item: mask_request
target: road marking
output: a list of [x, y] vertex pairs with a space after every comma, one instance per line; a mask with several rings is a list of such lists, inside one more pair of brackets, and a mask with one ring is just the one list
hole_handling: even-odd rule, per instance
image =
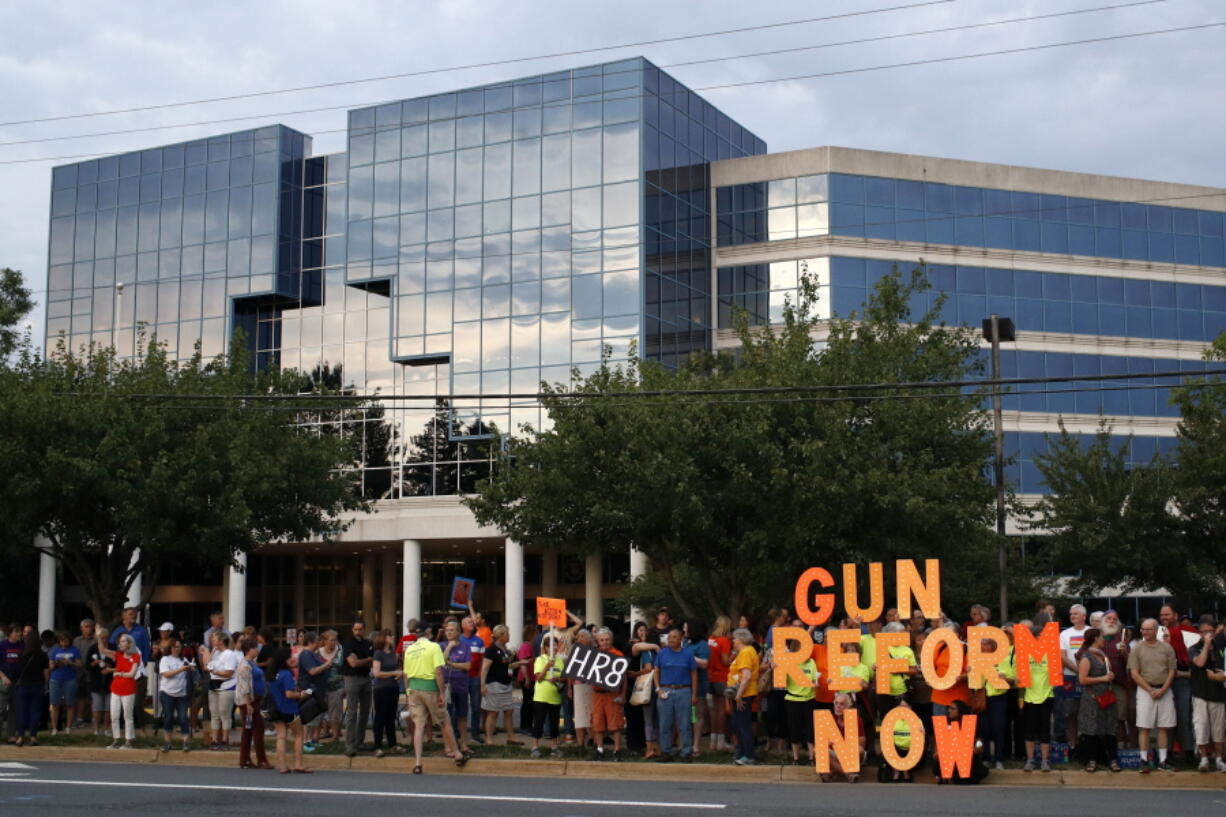
[[34, 769], [35, 767], [19, 762], [2, 762], [0, 765], [0, 769]]
[[24, 777], [29, 774], [26, 772], [0, 772], [0, 778], [20, 777]]
[[[306, 788], [264, 787], [260, 790], [267, 792], [396, 798], [410, 799], [459, 800], [553, 804], [704, 810], [724, 810], [727, 804], [587, 799], [494, 795], [338, 790]], [[42, 783], [60, 786], [66, 785], [125, 788], [143, 788], [217, 791], [217, 785], [68, 780], [23, 778], [19, 779], [0, 778], [0, 783]]]

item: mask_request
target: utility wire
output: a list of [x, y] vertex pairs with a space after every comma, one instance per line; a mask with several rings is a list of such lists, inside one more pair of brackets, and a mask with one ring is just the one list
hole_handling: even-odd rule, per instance
[[[974, 59], [1130, 39], [1181, 32], [1194, 31], [1226, 26], [1226, 20], [1208, 23], [1055, 43], [1051, 43], [1007, 49], [863, 67], [833, 71], [694, 87], [693, 91], [702, 92], [840, 76]], [[205, 124], [257, 119], [264, 119], [333, 110], [347, 110], [381, 104], [384, 100], [355, 104], [348, 104], [231, 118], [198, 123]], [[0, 161], [0, 165], [53, 162], [74, 159], [83, 159], [114, 155], [131, 151], [113, 151]], [[346, 129], [335, 129], [328, 131], [316, 131], [315, 135], [338, 132]], [[615, 98], [626, 99], [644, 96], [640, 94]]]
[[[988, 21], [909, 32], [905, 32], [833, 42], [754, 52], [730, 56], [713, 57], [674, 63], [660, 64], [661, 69], [729, 61], [900, 39], [1028, 22], [1170, 2], [1170, 0], [1135, 0], [1135, 2], [1079, 9], [1031, 16]], [[71, 140], [183, 128], [245, 120], [265, 116], [286, 116], [301, 113], [311, 113], [334, 109], [330, 107], [287, 112], [163, 125], [148, 126], [106, 131], [7, 141], [0, 142], [0, 147]], [[314, 130], [314, 135], [343, 132], [348, 129]], [[571, 103], [546, 103], [545, 107]]]
[[478, 68], [482, 68], [623, 49], [781, 28], [947, 4], [955, 0], [924, 0], [920, 2], [801, 19], [630, 42], [613, 45], [571, 50], [398, 73], [284, 88], [118, 109], [0, 122], [0, 127], [88, 118], [244, 99], [421, 76]]

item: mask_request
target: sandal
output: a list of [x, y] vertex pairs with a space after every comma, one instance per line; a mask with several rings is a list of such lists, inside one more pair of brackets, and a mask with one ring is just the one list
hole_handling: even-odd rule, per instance
[[1109, 768], [1111, 772], [1121, 772], [1122, 768], [1116, 759], [1110, 762]]
[[294, 773], [305, 774], [311, 774], [314, 772], [308, 769], [302, 768], [295, 768], [292, 770]]
[[1091, 759], [1086, 765], [1083, 770], [1088, 773], [1095, 773], [1097, 770], [1097, 762]]
[[419, 765], [415, 765], [412, 771], [413, 774], [417, 774], [419, 775], [423, 773], [423, 769], [422, 765], [418, 764]]
[[379, 749], [375, 751], [373, 756], [376, 758], [382, 758], [384, 757], [384, 753], [382, 749]]
[[290, 774], [291, 770], [287, 768], [286, 769], [282, 769], [278, 770], [280, 774]]

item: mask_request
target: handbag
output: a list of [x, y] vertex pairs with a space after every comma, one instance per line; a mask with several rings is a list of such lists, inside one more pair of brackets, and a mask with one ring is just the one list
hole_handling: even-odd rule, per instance
[[1100, 708], [1105, 710], [1115, 705], [1117, 700], [1114, 690], [1111, 689], [1095, 698]]
[[652, 683], [653, 679], [651, 674], [646, 674], [637, 677], [634, 682], [634, 688], [629, 700], [630, 705], [639, 706], [646, 705], [650, 703], [652, 691]]
[[302, 723], [307, 724], [313, 721], [327, 710], [327, 704], [325, 698], [320, 696], [311, 695], [299, 705], [299, 716]]

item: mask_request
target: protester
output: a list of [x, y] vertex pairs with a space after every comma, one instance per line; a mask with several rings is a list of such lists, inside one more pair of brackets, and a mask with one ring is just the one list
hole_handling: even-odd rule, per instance
[[693, 739], [691, 716], [691, 706], [697, 695], [698, 669], [695, 657], [682, 646], [682, 630], [674, 626], [668, 634], [665, 648], [660, 650], [655, 656], [654, 680], [657, 696], [657, 711], [661, 748], [660, 762], [672, 762], [677, 756], [673, 749], [673, 732], [675, 727], [681, 739], [680, 758], [685, 762], [692, 761]]
[[[1049, 673], [1056, 668], [1049, 666], [1047, 660], [1028, 658], [1031, 684], [1023, 690], [1023, 728], [1026, 757], [1023, 771], [1032, 773], [1035, 769], [1035, 743], [1039, 745], [1041, 759], [1039, 767], [1042, 772], [1051, 772], [1050, 757], [1054, 692]], [[1021, 621], [1017, 627], [1028, 626], [1037, 639], [1050, 619], [1047, 612], [1038, 612], [1032, 621]]]
[[710, 651], [709, 663], [707, 669], [712, 699], [710, 710], [710, 749], [715, 750], [729, 749], [727, 741], [728, 724], [725, 693], [732, 650], [731, 639], [731, 621], [728, 616], [718, 616], [707, 641]]
[[469, 740], [468, 707], [469, 703], [468, 686], [469, 676], [468, 672], [472, 662], [471, 643], [469, 639], [462, 637], [459, 623], [453, 619], [448, 619], [443, 629], [444, 637], [443, 654], [446, 670], [445, 676], [447, 681], [447, 710], [453, 731], [457, 737], [460, 754], [470, 753]]
[[470, 601], [469, 606], [470, 615], [463, 618], [460, 622], [461, 638], [468, 646], [470, 655], [468, 673], [466, 711], [468, 715], [467, 733], [476, 743], [485, 743], [482, 737], [481, 710], [480, 673], [486, 645], [485, 641], [477, 632], [477, 622], [481, 616], [474, 611]]
[[212, 634], [213, 642], [206, 668], [209, 673], [209, 691], [208, 696], [212, 741], [209, 748], [214, 751], [228, 749], [230, 732], [233, 726], [233, 715], [236, 681], [235, 673], [242, 659], [241, 654], [231, 648], [232, 641], [230, 635], [216, 629]]
[[331, 663], [325, 662], [319, 653], [319, 635], [314, 631], [306, 631], [303, 635], [303, 642], [300, 649], [294, 655], [297, 665], [297, 679], [300, 689], [312, 689], [312, 698], [321, 709], [319, 714], [309, 723], [304, 723], [304, 727], [307, 731], [304, 738], [304, 751], [311, 752], [317, 748], [316, 739], [320, 728], [327, 718], [326, 708], [329, 704], [327, 678], [331, 671]]
[[1085, 764], [1085, 771], [1092, 773], [1102, 764], [1109, 764], [1112, 772], [1118, 772], [1121, 768], [1116, 757], [1116, 744], [1115, 701], [1111, 686], [1114, 678], [1108, 659], [1102, 649], [1103, 641], [1100, 630], [1090, 626], [1082, 635], [1082, 646], [1078, 652], [1078, 684], [1083, 691], [1078, 713], [1077, 733], [1079, 737], [1078, 749]]
[[1177, 724], [1174, 697], [1171, 690], [1177, 668], [1175, 651], [1169, 643], [1157, 640], [1158, 622], [1151, 618], [1143, 621], [1140, 628], [1142, 639], [1131, 651], [1128, 662], [1128, 668], [1137, 688], [1136, 724], [1142, 760], [1141, 773], [1149, 773], [1153, 764], [1149, 757], [1150, 729], [1158, 728], [1158, 770], [1171, 772], [1175, 769], [1168, 763], [1169, 732]]
[[163, 752], [169, 752], [172, 748], [171, 736], [176, 720], [179, 724], [183, 752], [189, 752], [191, 748], [191, 732], [188, 720], [188, 703], [190, 699], [189, 685], [193, 666], [182, 658], [182, 643], [176, 639], [171, 642], [168, 653], [159, 659], [158, 670], [160, 680], [158, 689], [159, 705], [164, 735]]
[[371, 674], [374, 680], [373, 698], [374, 712], [374, 755], [378, 758], [384, 757], [383, 744], [386, 739], [388, 751], [400, 753], [401, 749], [397, 744], [396, 733], [396, 711], [400, 694], [400, 683], [404, 674], [395, 650], [396, 644], [392, 630], [383, 630], [375, 634], [373, 641], [374, 650]]
[[[979, 722], [987, 722], [987, 729], [980, 731], [985, 748], [991, 747], [991, 759], [996, 770], [1003, 770], [1005, 760], [1009, 753], [1008, 728], [1009, 702], [1016, 699], [1009, 695], [1012, 685], [1016, 680], [1014, 645], [1010, 642], [1007, 646], [1008, 650], [1007, 657], [995, 666], [1001, 678], [1010, 685], [1002, 689], [985, 683], [985, 693], [987, 701], [987, 711], [979, 715]], [[982, 647], [986, 650], [1000, 647], [993, 640], [987, 640]], [[1013, 625], [1006, 623], [1003, 629], [1010, 638]]]
[[[899, 673], [890, 673], [890, 690], [889, 695], [880, 701], [879, 710], [883, 713], [901, 704], [908, 691], [911, 680], [920, 673], [915, 651], [908, 645], [889, 647], [888, 654], [891, 659], [906, 661], [907, 671]], [[885, 623], [882, 632], [888, 633], [902, 633], [906, 631], [904, 625], [897, 621]]]
[[[43, 712], [43, 695], [50, 673], [50, 662], [46, 653], [42, 650], [40, 638], [32, 632], [26, 638], [15, 680], [18, 721], [16, 732], [16, 745], [38, 746], [37, 736]], [[23, 740], [28, 735], [28, 741]]]
[[373, 644], [364, 637], [366, 623], [359, 618], [352, 624], [351, 633], [342, 646], [343, 659], [340, 671], [343, 678], [345, 705], [345, 754], [349, 757], [355, 757], [365, 739], [365, 732], [370, 716], [372, 697], [370, 670], [373, 660]]
[[[946, 778], [942, 776], [939, 752], [934, 753], [933, 768], [938, 784], [978, 784], [989, 775], [989, 768], [983, 757], [984, 749], [982, 743], [977, 742], [972, 751], [970, 767], [966, 776], [955, 773], [953, 778]], [[960, 727], [961, 721], [965, 716], [971, 713], [970, 705], [966, 701], [958, 700], [949, 705], [946, 716], [949, 724], [955, 728]]]
[[109, 734], [110, 729], [110, 694], [114, 664], [113, 660], [105, 655], [105, 646], [108, 641], [109, 633], [105, 628], [97, 627], [94, 638], [85, 655], [88, 670], [91, 704], [91, 727], [95, 735]]
[[[846, 718], [860, 718], [852, 694], [841, 692], [836, 694], [833, 706], [833, 714], [835, 723], [841, 732], [847, 732]], [[829, 754], [831, 773], [819, 775], [822, 783], [830, 782], [834, 774], [842, 774], [848, 783], [856, 783], [860, 773], [844, 769], [841, 762], [831, 746], [828, 750]], [[859, 750], [862, 764], [866, 753], [867, 739], [862, 722], [858, 730]]]
[[1055, 690], [1055, 724], [1054, 733], [1057, 740], [1066, 739], [1070, 748], [1075, 748], [1077, 741], [1077, 723], [1082, 691], [1077, 681], [1077, 656], [1083, 644], [1084, 634], [1088, 627], [1086, 620], [1087, 614], [1086, 608], [1080, 604], [1074, 604], [1068, 609], [1071, 626], [1061, 631], [1060, 640], [1063, 668], [1062, 685]]
[[[567, 697], [571, 706], [571, 716], [576, 738], [576, 743], [581, 749], [586, 747], [592, 723], [592, 707], [593, 685], [585, 681], [574, 679], [567, 679]], [[595, 643], [590, 630], [581, 628], [576, 634], [576, 644], [589, 649], [595, 649]]]
[[1176, 658], [1176, 674], [1171, 686], [1172, 697], [1176, 713], [1176, 723], [1173, 737], [1177, 740], [1189, 763], [1195, 762], [1195, 754], [1193, 748], [1195, 738], [1193, 724], [1190, 678], [1191, 670], [1187, 644], [1183, 634], [1199, 635], [1197, 629], [1189, 624], [1184, 624], [1174, 604], [1168, 603], [1160, 607], [1159, 622], [1166, 629], [1168, 639]]
[[521, 683], [522, 701], [520, 712], [520, 733], [531, 735], [534, 715], [534, 708], [531, 704], [533, 697], [533, 688], [535, 681], [532, 669], [537, 653], [534, 644], [539, 628], [535, 625], [529, 624], [524, 626], [520, 645], [516, 654], [516, 660], [519, 665], [518, 675]]
[[1122, 627], [1118, 612], [1109, 608], [1104, 614], [1102, 621], [1103, 644], [1102, 649], [1107, 658], [1114, 677], [1111, 688], [1116, 699], [1117, 737], [1117, 745], [1131, 745], [1130, 739], [1132, 718], [1129, 714], [1130, 704], [1134, 697], [1131, 679], [1127, 667], [1129, 648], [1130, 632]]
[[710, 722], [710, 718], [707, 701], [710, 690], [710, 684], [708, 671], [711, 654], [711, 649], [706, 638], [707, 628], [705, 622], [695, 619], [685, 621], [682, 627], [684, 648], [693, 655], [697, 666], [697, 693], [693, 703], [696, 718], [693, 722], [693, 745], [692, 758], [698, 758], [701, 753], [702, 737]]
[[[284, 775], [291, 771], [287, 758], [287, 737], [292, 734], [294, 745], [294, 761], [293, 772], [307, 774], [312, 771], [305, 768], [303, 759], [304, 741], [303, 729], [299, 714], [299, 707], [302, 700], [311, 696], [311, 690], [298, 690], [292, 672], [294, 661], [291, 649], [283, 645], [274, 651], [271, 667], [275, 677], [270, 685], [273, 705], [269, 714], [274, 723], [276, 734], [275, 758], [279, 772]], [[258, 656], [258, 643], [253, 645]], [[261, 728], [260, 739], [263, 733]]]
[[[801, 765], [800, 752], [803, 747], [807, 752], [807, 759], [811, 765], [814, 761], [814, 730], [813, 723], [815, 708], [815, 698], [820, 672], [806, 644], [797, 644], [797, 650], [810, 653], [810, 657], [801, 663], [799, 669], [804, 678], [803, 683], [790, 675], [787, 676], [784, 702], [792, 761], [793, 765]], [[795, 642], [791, 640], [788, 645], [790, 650]], [[807, 636], [805, 641], [812, 641]]]
[[[138, 610], [132, 606], [122, 610], [121, 624], [112, 631], [110, 637], [111, 648], [117, 647], [118, 638], [125, 634], [130, 635], [141, 655], [141, 664], [149, 664], [152, 660], [152, 648], [150, 634], [147, 628], [138, 622]], [[140, 730], [144, 724], [145, 713], [143, 705], [147, 694], [147, 677], [143, 671], [136, 677], [135, 728]]]
[[[239, 762], [240, 768], [272, 769], [266, 757], [265, 738], [265, 722], [261, 710], [269, 684], [265, 672], [258, 664], [258, 659], [263, 647], [257, 639], [244, 638], [239, 645], [239, 651], [243, 656], [236, 668], [235, 677], [236, 682], [234, 703], [239, 706], [242, 719]], [[251, 757], [253, 742], [257, 762], [253, 763]]]
[[432, 631], [427, 627], [419, 632], [417, 640], [407, 646], [404, 656], [404, 672], [408, 689], [408, 699], [414, 728], [413, 737], [415, 758], [414, 775], [423, 773], [422, 758], [427, 720], [442, 726], [445, 751], [461, 766], [467, 761], [467, 756], [461, 753], [456, 743], [450, 720], [445, 715], [445, 695], [446, 685], [443, 673], [446, 664], [441, 648], [432, 641]]
[[1206, 615], [1201, 618], [1198, 628], [1201, 640], [1188, 648], [1191, 673], [1190, 680], [1194, 729], [1199, 756], [1198, 771], [1210, 772], [1212, 759], [1216, 759], [1216, 771], [1226, 771], [1226, 760], [1223, 756], [1226, 732], [1226, 676], [1223, 665], [1223, 651], [1226, 647], [1226, 635], [1218, 632], [1216, 623], [1212, 616]]
[[[654, 686], [654, 658], [660, 647], [658, 642], [650, 640], [650, 631], [644, 622], [636, 622], [633, 628], [633, 635], [630, 647], [630, 668], [628, 672], [633, 674], [635, 684], [645, 684], [646, 700], [633, 706], [632, 710], [637, 717], [641, 718], [645, 750], [644, 759], [648, 760], [660, 757], [659, 736], [655, 705], [656, 697]], [[646, 677], [650, 680], [642, 683], [637, 679]]]
[[67, 632], [61, 632], [56, 635], [57, 645], [50, 650], [47, 656], [51, 666], [49, 690], [50, 698], [50, 732], [53, 736], [57, 734], [61, 707], [65, 718], [64, 733], [69, 734], [77, 696], [78, 673], [83, 663], [83, 656], [79, 649], [72, 645], [72, 640]]
[[755, 741], [753, 731], [753, 705], [758, 693], [758, 681], [760, 662], [758, 652], [753, 648], [754, 636], [748, 629], [739, 628], [733, 632], [733, 660], [729, 668], [728, 685], [725, 695], [733, 700], [732, 725], [737, 743], [734, 753], [734, 764], [739, 765], [754, 765]]
[[19, 623], [13, 622], [9, 626], [4, 640], [0, 641], [0, 708], [4, 714], [4, 724], [8, 733], [8, 743], [17, 744], [18, 707], [16, 684], [21, 668], [21, 657], [25, 648], [24, 640], [21, 635], [22, 629]]
[[72, 645], [76, 647], [81, 657], [81, 661], [77, 674], [77, 700], [72, 727], [85, 727], [87, 710], [91, 711], [91, 678], [86, 657], [95, 641], [95, 621], [91, 618], [86, 618], [79, 623], [79, 634], [73, 638]]
[[[115, 662], [111, 688], [111, 718], [113, 741], [108, 748], [113, 749], [132, 749], [136, 726], [135, 713], [139, 687], [137, 680], [143, 672], [142, 656], [133, 637], [127, 633], [123, 633], [116, 640], [117, 648], [113, 651], [107, 650], [103, 653]], [[121, 746], [120, 739], [121, 722], [124, 729], [124, 741]]]
[[328, 668], [322, 676], [327, 692], [327, 702], [323, 723], [320, 727], [318, 740], [322, 740], [326, 734], [331, 742], [342, 739], [342, 724], [345, 701], [344, 679], [340, 672], [343, 658], [342, 651], [338, 642], [338, 632], [332, 628], [322, 632], [318, 654]]
[[225, 628], [225, 619], [223, 611], [215, 611], [209, 615], [210, 625], [204, 632], [202, 638], [202, 643], [206, 645], [211, 645], [214, 634], [220, 632], [230, 634]]
[[[618, 763], [623, 759], [622, 750], [622, 731], [625, 725], [624, 706], [627, 699], [628, 677], [623, 675], [621, 683], [615, 690], [597, 686], [592, 687], [592, 732], [594, 745], [592, 759], [598, 761], [605, 760], [604, 739], [606, 735], [611, 737], [614, 745], [613, 760]], [[613, 647], [613, 632], [606, 627], [600, 627], [595, 632], [597, 650], [613, 659], [623, 657], [623, 653]]]
[[542, 642], [541, 654], [536, 658], [533, 667], [535, 682], [533, 690], [533, 704], [534, 710], [531, 758], [541, 758], [540, 741], [547, 731], [553, 742], [551, 757], [561, 758], [562, 754], [558, 742], [558, 725], [562, 699], [562, 691], [566, 685], [563, 675], [564, 661], [558, 653], [558, 640], [550, 633]]
[[523, 743], [514, 739], [515, 733], [513, 723], [515, 707], [513, 697], [512, 674], [521, 666], [521, 662], [513, 659], [508, 647], [509, 629], [500, 623], [491, 629], [491, 642], [484, 650], [480, 679], [481, 701], [480, 707], [484, 714], [485, 741], [488, 745], [493, 743], [499, 716], [504, 717], [504, 724], [507, 736], [506, 745], [517, 746]]

